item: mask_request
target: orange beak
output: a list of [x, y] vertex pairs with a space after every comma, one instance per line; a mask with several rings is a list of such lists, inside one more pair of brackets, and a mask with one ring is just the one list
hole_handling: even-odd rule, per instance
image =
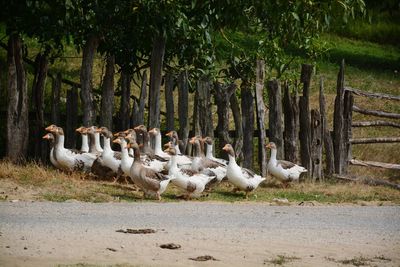
[[227, 151], [229, 148], [228, 144], [226, 144], [222, 149], [225, 151]]
[[149, 130], [149, 133], [154, 134], [155, 134], [156, 130], [155, 132], [155, 128], [151, 128], [153, 129]]
[[172, 133], [173, 134], [171, 130], [170, 132], [166, 133], [166, 136], [172, 137]]
[[265, 148], [266, 147], [267, 148], [271, 148], [271, 146], [270, 143], [266, 144]]
[[42, 139], [50, 139], [50, 135], [48, 134], [47, 134], [43, 136]]
[[51, 125], [47, 127], [44, 129], [47, 131], [52, 131], [54, 129], [55, 125]]
[[118, 139], [119, 138], [115, 139], [111, 142], [116, 143], [120, 144], [122, 142]]

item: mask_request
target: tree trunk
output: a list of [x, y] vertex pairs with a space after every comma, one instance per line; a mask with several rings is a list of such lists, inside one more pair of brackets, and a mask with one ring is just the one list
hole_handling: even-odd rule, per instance
[[188, 81], [188, 75], [187, 71], [183, 71], [185, 72], [181, 72], [178, 78], [178, 105], [179, 127], [179, 137], [183, 142], [183, 146], [181, 151], [184, 153], [186, 151], [186, 147], [188, 142], [189, 130], [188, 107], [188, 101], [189, 103], [188, 96], [189, 98]]
[[92, 88], [93, 88], [92, 81], [92, 73], [94, 58], [98, 45], [98, 38], [95, 36], [90, 36], [87, 41], [83, 48], [82, 59], [82, 63], [80, 76], [81, 90], [81, 97], [83, 116], [83, 125], [87, 127], [92, 125], [96, 122], [95, 108], [94, 106]]
[[247, 81], [243, 81], [241, 87], [241, 100], [242, 116], [243, 134], [243, 150], [242, 148], [244, 158], [243, 163], [243, 167], [253, 169], [253, 145], [254, 123], [254, 98], [253, 93], [251, 89], [251, 85]]
[[277, 157], [282, 159], [283, 153], [283, 141], [282, 112], [282, 107], [281, 88], [278, 80], [274, 79], [267, 82], [269, 101], [269, 140], [275, 143], [277, 147]]
[[149, 108], [148, 129], [156, 127], [160, 129], [160, 90], [162, 79], [162, 74], [163, 64], [165, 49], [165, 39], [160, 36], [154, 39], [153, 48], [151, 56], [150, 79], [149, 102]]
[[60, 99], [61, 87], [62, 77], [60, 73], [57, 73], [56, 77], [53, 79], [52, 86], [52, 94], [51, 105], [52, 103], [51, 112], [51, 123], [57, 125], [61, 124], [60, 117]]
[[131, 126], [134, 127], [145, 124], [144, 123], [144, 112], [147, 95], [147, 72], [146, 69], [143, 73], [142, 78], [141, 89], [140, 96], [138, 100], [136, 99], [135, 98], [132, 111], [131, 122]]
[[174, 77], [172, 74], [168, 73], [165, 77], [165, 92], [166, 112], [166, 130], [169, 131], [174, 130], [174, 98], [173, 94], [174, 84]]
[[48, 51], [44, 51], [46, 52], [37, 54], [35, 61], [35, 71], [32, 89], [32, 102], [33, 110], [35, 114], [35, 118], [33, 128], [32, 140], [33, 148], [34, 158], [38, 160], [46, 161], [47, 147], [48, 142], [44, 142], [46, 141], [41, 138], [44, 134], [44, 111], [43, 113], [44, 105], [44, 89], [47, 76], [48, 66]]
[[197, 103], [198, 103], [197, 109], [200, 129], [203, 136], [207, 136], [214, 137], [214, 131], [212, 117], [211, 95], [210, 92], [211, 83], [208, 77], [202, 77], [197, 83], [198, 99]]
[[193, 121], [193, 127], [192, 131], [194, 136], [202, 136], [202, 128], [200, 127], [199, 108], [199, 90], [197, 87], [196, 93], [195, 91], [193, 110], [193, 117], [192, 115]]
[[284, 96], [283, 100], [284, 114], [284, 151], [285, 159], [291, 162], [297, 163], [297, 153], [298, 131], [296, 120], [299, 114], [299, 109], [298, 105], [297, 94], [291, 94], [289, 88], [289, 84], [286, 82], [284, 86]]
[[326, 169], [325, 173], [330, 176], [334, 173], [334, 164], [333, 145], [332, 138], [329, 130], [328, 125], [326, 114], [326, 103], [324, 95], [324, 89], [323, 80], [321, 77], [320, 84], [320, 88], [319, 103], [321, 115], [322, 129], [325, 153], [326, 165]]
[[267, 153], [265, 145], [266, 141], [265, 120], [265, 114], [266, 110], [264, 102], [264, 98], [263, 94], [264, 90], [265, 72], [265, 64], [263, 60], [257, 60], [256, 83], [256, 97], [257, 119], [257, 123], [259, 131], [259, 150], [258, 148], [259, 154], [259, 163], [261, 171], [262, 177], [266, 177], [267, 173]]
[[120, 76], [121, 81], [120, 83], [121, 89], [120, 110], [119, 109], [120, 126], [120, 130], [125, 130], [129, 128], [130, 128], [130, 103], [131, 87], [130, 82], [131, 84], [131, 75], [128, 70], [123, 69], [121, 73], [121, 78]]
[[234, 120], [235, 126], [235, 140], [234, 144], [233, 144], [236, 156], [236, 162], [241, 163], [243, 159], [243, 134], [242, 117], [238, 100], [235, 93], [233, 93], [230, 98], [230, 104]]
[[107, 127], [111, 132], [113, 127], [113, 121], [114, 99], [114, 85], [115, 63], [115, 59], [114, 55], [109, 55], [107, 58], [106, 68], [104, 77], [103, 81], [102, 92], [101, 104], [100, 119], [100, 125]]
[[217, 106], [218, 121], [217, 130], [220, 142], [219, 143], [221, 149], [227, 143], [231, 144], [233, 142], [229, 136], [229, 102], [232, 95], [236, 89], [236, 85], [233, 83], [229, 85], [223, 85], [217, 81], [214, 85], [215, 98], [215, 102]]
[[311, 77], [313, 66], [304, 64], [303, 63], [301, 71], [301, 79], [300, 79], [303, 84], [303, 94], [300, 98], [300, 104], [299, 102], [300, 112], [300, 147], [301, 159], [302, 165], [309, 171], [306, 176], [311, 177], [311, 171], [310, 173], [311, 163], [311, 137], [310, 126], [311, 128], [310, 119], [309, 101]]
[[6, 155], [11, 161], [16, 162], [24, 160], [27, 154], [29, 135], [28, 111], [27, 78], [22, 56], [22, 39], [16, 34], [14, 34], [9, 37], [7, 54], [8, 74], [8, 97], [7, 120], [7, 142], [6, 140], [7, 150]]
[[352, 109], [354, 101], [354, 97], [352, 92], [350, 91], [346, 91], [344, 97], [344, 115], [343, 113], [344, 121], [343, 129], [344, 133], [344, 150], [345, 148], [344, 154], [345, 158], [343, 166], [343, 172], [347, 174], [349, 162], [352, 158], [352, 153], [351, 144], [350, 140], [352, 139]]
[[77, 89], [76, 87], [72, 87], [71, 89], [67, 91], [66, 115], [66, 119], [65, 140], [65, 146], [69, 148], [75, 148], [76, 146], [76, 138], [75, 129], [77, 128], [78, 120], [78, 94]]

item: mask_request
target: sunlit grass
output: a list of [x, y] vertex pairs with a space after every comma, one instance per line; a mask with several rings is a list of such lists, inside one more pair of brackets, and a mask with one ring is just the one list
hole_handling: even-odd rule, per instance
[[[114, 184], [110, 182], [96, 181], [87, 179], [83, 180], [81, 174], [75, 173], [69, 175], [55, 170], [51, 167], [46, 167], [33, 163], [29, 163], [24, 166], [15, 165], [6, 161], [0, 161], [0, 186], [3, 191], [2, 195], [10, 195], [10, 198], [26, 200], [43, 200], [59, 202], [74, 200], [89, 202], [118, 202], [157, 201], [149, 199], [143, 199], [143, 194], [131, 184]], [[375, 187], [357, 183], [343, 183], [331, 181], [321, 183], [304, 182], [292, 185], [288, 188], [283, 188], [278, 184], [271, 182], [258, 188], [255, 192], [251, 193], [247, 201], [243, 192], [234, 192], [231, 184], [224, 182], [194, 201], [251, 202], [263, 202], [274, 203], [276, 199], [285, 199], [293, 203], [308, 202], [331, 203], [357, 203], [361, 201], [390, 202], [400, 204], [400, 191], [380, 186]], [[179, 196], [183, 193], [171, 184], [162, 196], [162, 202], [169, 202], [184, 201]]]

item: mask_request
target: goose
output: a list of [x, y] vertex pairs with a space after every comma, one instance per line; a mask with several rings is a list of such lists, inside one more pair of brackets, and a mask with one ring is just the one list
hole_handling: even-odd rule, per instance
[[146, 127], [147, 126], [141, 125], [137, 126], [133, 129], [136, 131], [136, 136], [138, 136], [138, 135], [142, 137], [143, 142], [141, 145], [141, 150], [142, 154], [145, 154], [151, 157], [155, 156], [154, 155], [154, 150], [151, 148], [150, 143], [150, 137]]
[[[133, 158], [129, 153], [128, 151], [129, 147], [127, 146], [127, 142], [125, 138], [122, 136], [120, 136], [113, 140], [113, 143], [116, 143], [120, 145], [121, 149], [121, 169], [126, 176], [129, 176], [130, 174], [130, 169], [132, 165], [134, 159]], [[133, 139], [129, 139], [132, 140], [133, 143]]]
[[230, 144], [226, 144], [222, 149], [228, 154], [229, 160], [227, 168], [227, 175], [228, 181], [233, 184], [241, 190], [245, 191], [246, 195], [246, 199], [248, 199], [248, 194], [257, 188], [261, 182], [267, 179], [264, 178], [247, 169], [241, 167], [237, 165], [235, 158], [235, 153], [233, 148]]
[[142, 163], [140, 156], [140, 150], [138, 144], [135, 142], [131, 142], [125, 147], [134, 149], [134, 160], [132, 165], [130, 169], [129, 175], [134, 183], [144, 191], [144, 196], [148, 196], [155, 195], [158, 200], [161, 201], [161, 195], [166, 189], [170, 181], [175, 179], [174, 178], [160, 173], [153, 170], [145, 167]]
[[98, 135], [101, 135], [97, 132], [97, 127], [91, 126], [93, 127], [89, 127], [83, 130], [83, 133], [86, 133], [89, 137], [89, 153], [90, 153], [96, 156], [100, 156], [103, 150], [99, 150], [99, 145], [96, 141], [100, 139], [95, 137]]
[[100, 133], [103, 137], [104, 143], [103, 153], [101, 154], [101, 158], [102, 158], [106, 166], [110, 167], [113, 171], [117, 173], [120, 171], [121, 161], [121, 152], [117, 152], [112, 150], [111, 145], [111, 140], [113, 136], [111, 132], [109, 131], [107, 127], [100, 127], [102, 128], [97, 128], [96, 132]]
[[50, 156], [49, 154], [50, 161], [54, 167], [59, 168], [57, 169], [62, 169], [62, 166], [58, 163], [54, 157], [54, 150], [55, 144], [56, 142], [55, 137], [52, 133], [48, 133], [41, 138], [46, 139], [50, 142]]
[[210, 176], [203, 174], [181, 169], [178, 168], [177, 163], [177, 155], [176, 151], [174, 147], [170, 147], [167, 151], [170, 155], [171, 159], [170, 158], [171, 164], [168, 174], [174, 178], [171, 182], [186, 193], [185, 198], [189, 199], [192, 197], [200, 197], [205, 188], [206, 184], [216, 177], [214, 176]]
[[81, 147], [80, 151], [85, 152], [89, 152], [88, 136], [85, 127], [82, 126], [78, 128], [75, 131], [81, 134], [81, 138], [82, 142], [81, 143]]
[[59, 164], [62, 169], [69, 171], [78, 170], [82, 170], [86, 172], [90, 170], [93, 163], [96, 158], [96, 156], [90, 153], [85, 153], [77, 150], [67, 149], [64, 146], [64, 142], [65, 136], [62, 128], [54, 125], [49, 125], [51, 126], [46, 127], [46, 131], [50, 132], [56, 136], [56, 141], [55, 147], [53, 152], [54, 158]]
[[219, 162], [219, 163], [225, 165], [223, 166], [227, 166], [228, 163], [229, 162], [224, 159], [222, 159], [214, 157], [213, 152], [213, 139], [210, 137], [207, 137], [203, 138], [203, 141], [206, 145], [206, 158], [207, 158], [214, 161]]
[[[176, 155], [176, 161], [178, 166], [181, 167], [186, 168], [190, 168], [190, 167], [192, 163], [192, 158], [188, 156], [181, 154], [179, 148], [178, 142], [179, 140], [176, 131], [171, 131], [167, 133], [166, 136], [170, 137], [170, 145], [174, 147]], [[170, 161], [167, 165], [167, 168], [168, 170], [171, 164]]]
[[95, 126], [90, 126], [92, 127], [88, 127], [93, 130], [94, 134], [94, 138], [95, 142], [96, 150], [100, 152], [100, 153], [103, 152], [103, 148], [101, 147], [100, 140], [100, 132], [97, 131], [98, 128]]
[[282, 160], [277, 160], [276, 155], [277, 157], [277, 152], [276, 143], [271, 142], [266, 145], [266, 148], [271, 148], [271, 156], [267, 165], [267, 168], [270, 174], [282, 182], [286, 187], [288, 184], [288, 182], [295, 181], [299, 181], [300, 174], [308, 171], [304, 167], [300, 166], [288, 161]]
[[148, 132], [154, 139], [154, 154], [165, 159], [170, 159], [170, 155], [162, 150], [162, 138], [160, 130], [157, 128], [153, 128]]
[[210, 159], [205, 157], [203, 152], [202, 152], [200, 143], [201, 137], [194, 137], [189, 141], [192, 145], [195, 153], [193, 159], [191, 166], [191, 170], [199, 172], [207, 171], [212, 173], [216, 175], [216, 182], [218, 183], [222, 181], [222, 180], [226, 175], [227, 170], [226, 167], [218, 162], [211, 160]]
[[[135, 142], [139, 142], [137, 140], [137, 136], [135, 130], [133, 129], [128, 129], [122, 132], [120, 132], [118, 136], [120, 135], [125, 137], [133, 139]], [[131, 148], [128, 149], [129, 155], [131, 155], [133, 158], [133, 149]]]

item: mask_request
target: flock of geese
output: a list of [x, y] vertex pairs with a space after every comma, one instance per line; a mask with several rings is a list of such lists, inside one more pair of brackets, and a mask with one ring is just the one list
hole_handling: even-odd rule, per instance
[[[184, 155], [179, 148], [179, 138], [175, 130], [166, 134], [170, 140], [162, 149], [162, 138], [160, 130], [156, 128], [149, 130], [143, 125], [114, 134], [105, 127], [81, 127], [75, 130], [81, 134], [82, 142], [80, 150], [65, 148], [64, 143], [65, 138], [63, 129], [53, 124], [45, 128], [48, 133], [43, 137], [51, 142], [50, 161], [56, 168], [68, 172], [77, 171], [90, 172], [101, 178], [114, 178], [115, 181], [124, 175], [143, 191], [144, 197], [160, 199], [170, 182], [183, 191], [185, 198], [199, 197], [206, 188], [211, 188], [219, 183], [225, 178], [235, 186], [235, 191], [244, 191], [247, 199], [249, 193], [253, 191], [266, 179], [248, 169], [240, 167], [236, 162], [234, 148], [228, 143], [222, 148], [228, 155], [228, 161], [213, 156], [213, 140], [209, 137], [194, 136], [190, 140], [193, 149], [193, 156]], [[266, 147], [271, 149], [271, 157], [268, 163], [268, 170], [270, 174], [285, 183], [298, 180], [301, 173], [308, 170], [291, 162], [276, 159], [277, 148], [275, 144], [271, 142]], [[120, 145], [120, 151], [113, 151], [112, 142]], [[100, 141], [101, 136], [103, 140], [103, 148]]]

